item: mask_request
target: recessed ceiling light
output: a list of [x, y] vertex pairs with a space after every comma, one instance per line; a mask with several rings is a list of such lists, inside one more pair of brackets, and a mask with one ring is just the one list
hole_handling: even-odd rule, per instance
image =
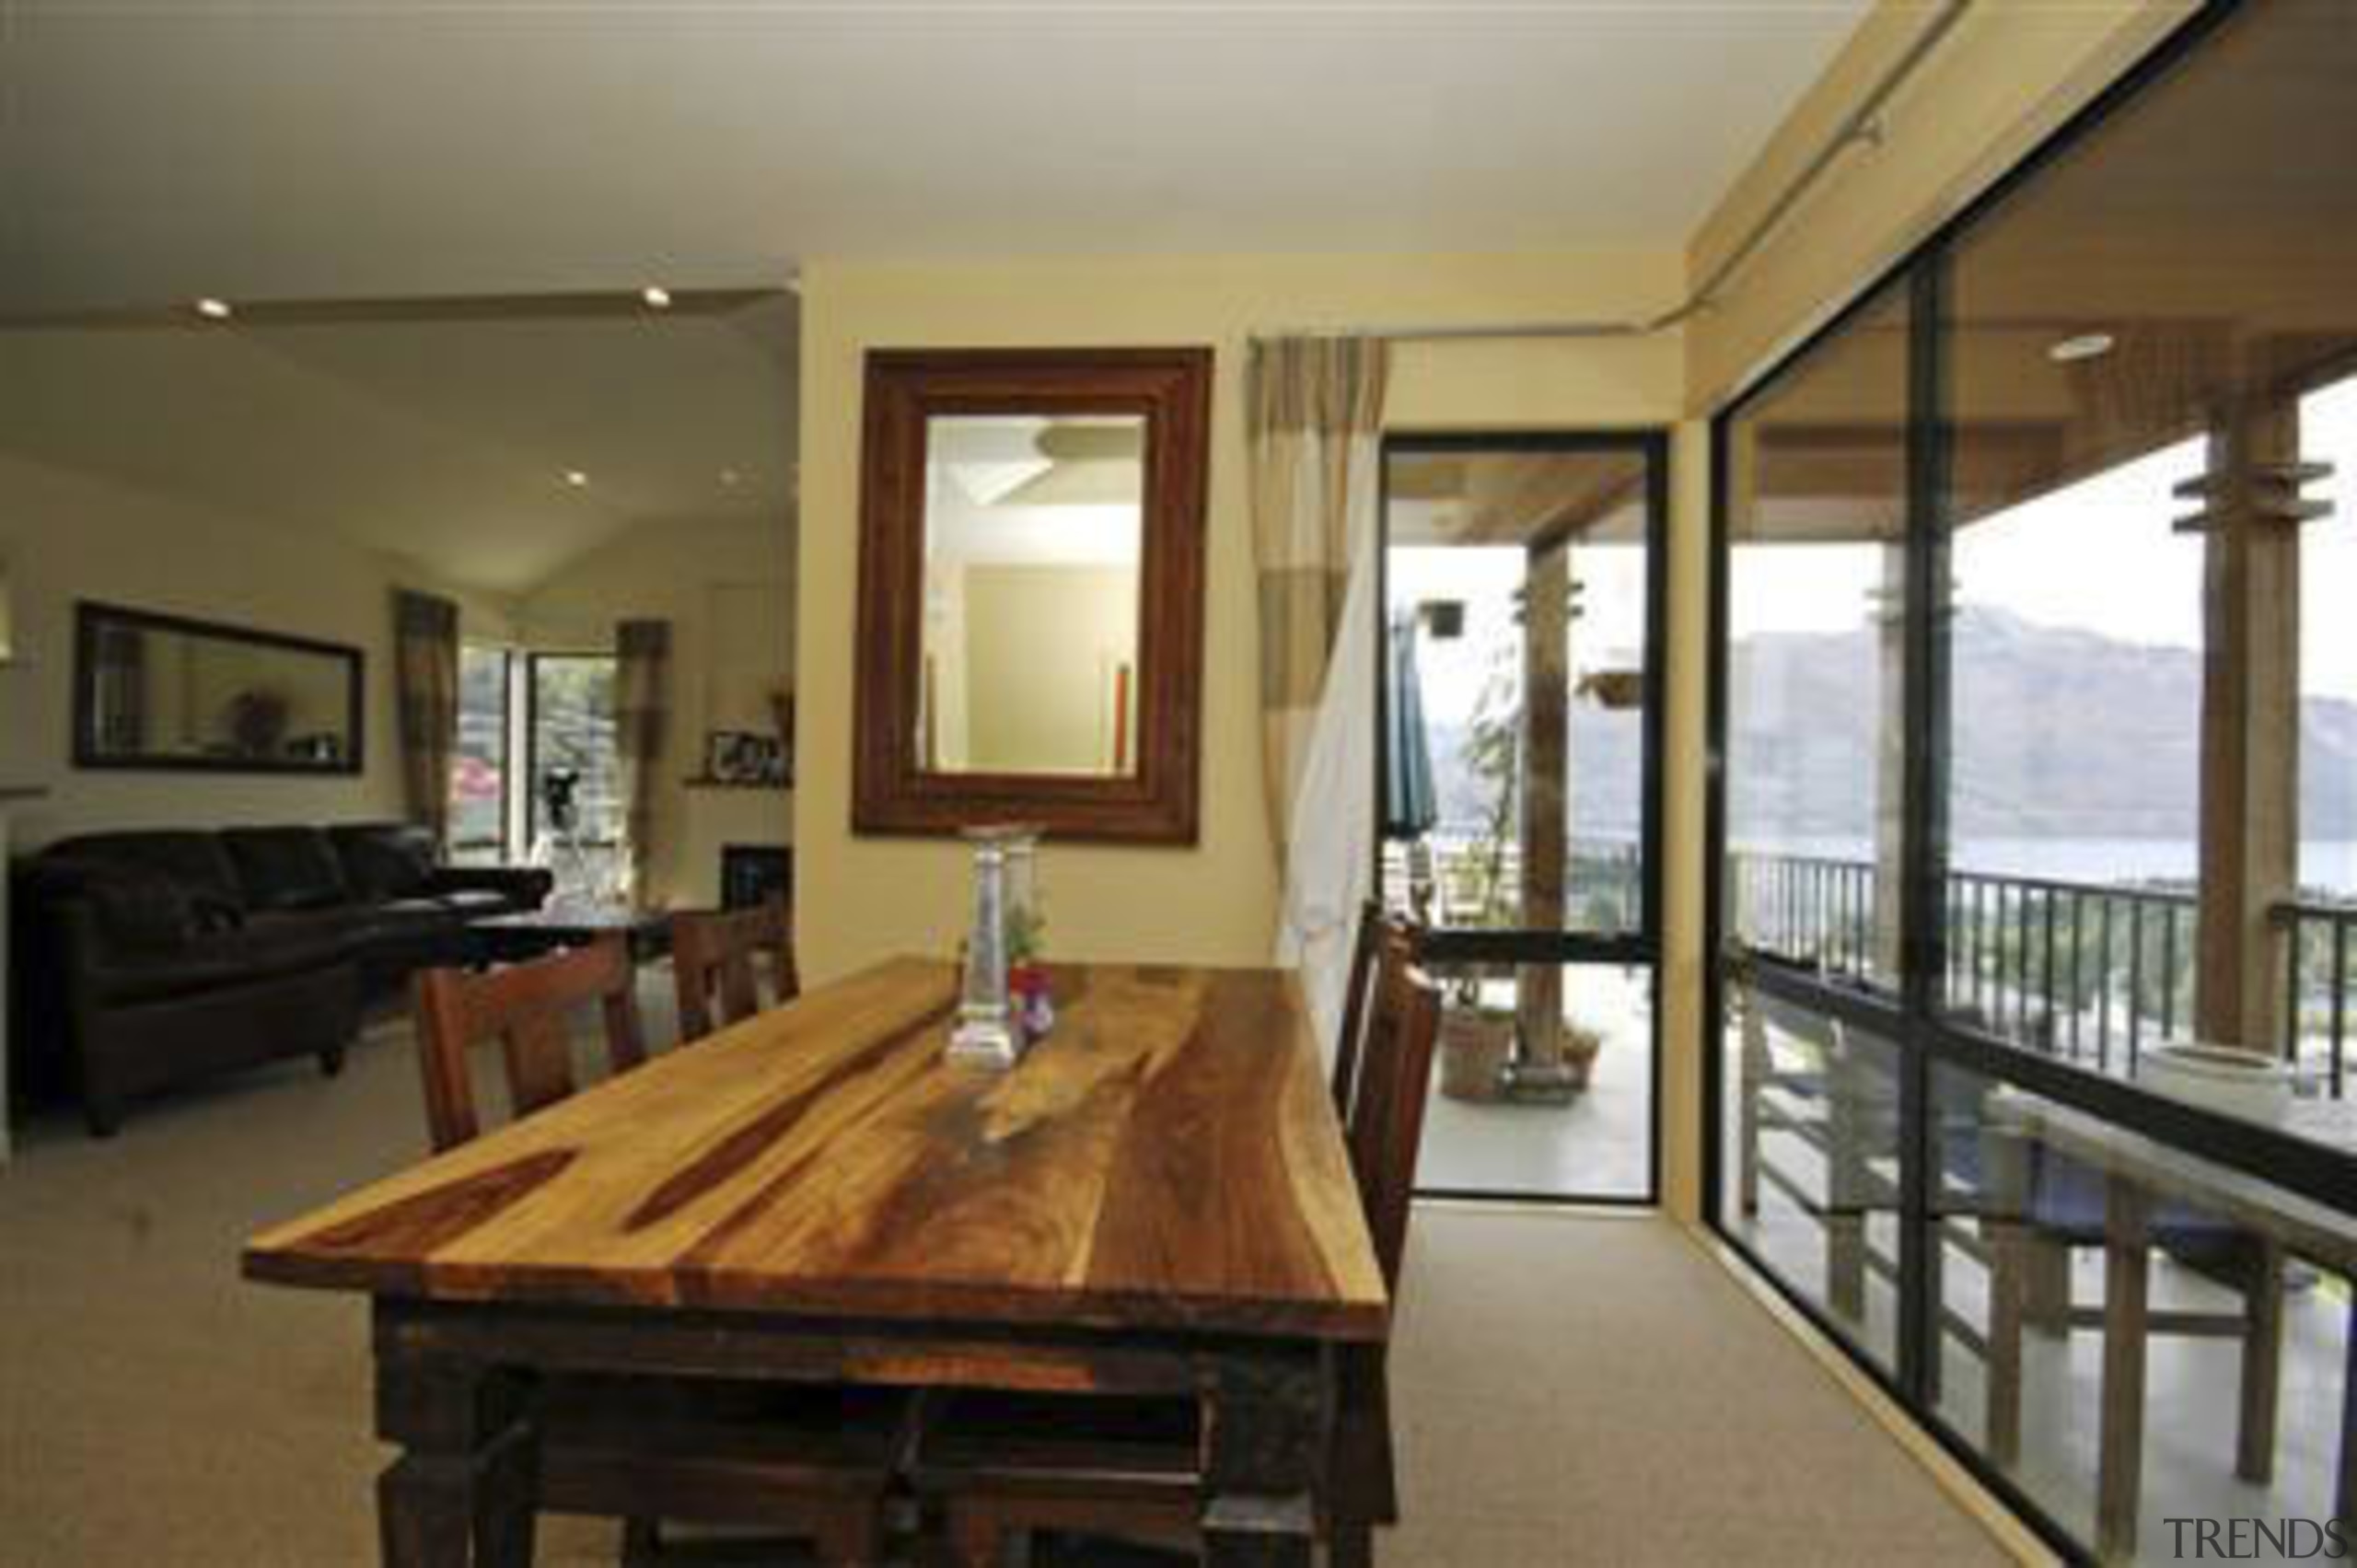
[[2115, 339], [2111, 333], [2101, 331], [2091, 331], [2064, 337], [2053, 343], [2047, 351], [2050, 360], [2059, 364], [2080, 362], [2098, 357], [2111, 351], [2115, 345]]
[[222, 320], [229, 319], [233, 313], [232, 307], [225, 300], [211, 296], [203, 296], [195, 300], [194, 308], [199, 315], [208, 319]]
[[563, 478], [566, 484], [575, 488], [586, 487], [589, 482], [589, 476], [583, 470], [573, 469], [564, 471]]
[[658, 285], [649, 285], [641, 290], [641, 297], [648, 307], [657, 309], [668, 308], [672, 303], [672, 296], [668, 290]]

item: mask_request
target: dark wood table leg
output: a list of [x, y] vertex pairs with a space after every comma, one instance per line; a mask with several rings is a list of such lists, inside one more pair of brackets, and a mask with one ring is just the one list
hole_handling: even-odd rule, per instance
[[1318, 1499], [1332, 1414], [1332, 1362], [1313, 1351], [1273, 1351], [1220, 1353], [1208, 1359], [1203, 1394], [1205, 1461], [1202, 1520], [1204, 1562], [1217, 1568], [1309, 1568], [1317, 1529]]
[[424, 1353], [388, 1328], [388, 1311], [379, 1307], [377, 1364], [377, 1428], [379, 1437], [404, 1449], [378, 1481], [381, 1559], [387, 1568], [528, 1568], [532, 1560], [537, 1481], [537, 1441], [529, 1419], [529, 1388], [526, 1378], [474, 1363]]
[[2107, 1285], [2100, 1423], [2097, 1541], [2098, 1554], [2108, 1561], [2127, 1561], [2134, 1556], [2141, 1508], [2142, 1448], [2146, 1394], [2149, 1285], [2149, 1200], [2143, 1190], [2131, 1179], [2114, 1174], [2106, 1186]]

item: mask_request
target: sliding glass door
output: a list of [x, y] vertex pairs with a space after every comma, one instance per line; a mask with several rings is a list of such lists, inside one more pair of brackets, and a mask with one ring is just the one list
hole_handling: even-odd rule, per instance
[[1655, 796], [1664, 444], [1656, 435], [1399, 437], [1387, 444], [1380, 768], [1383, 897], [1434, 927], [1429, 961], [1449, 992], [1435, 1089], [1420, 1172], [1427, 1192], [1647, 1202], [1655, 1193], [1657, 911]]
[[2357, 1505], [2357, 1094], [2349, 1082], [2357, 828], [2357, 571], [2345, 478], [2357, 460], [2357, 171], [2329, 148], [2357, 145], [2357, 29], [2343, 8], [2285, 3], [2213, 9], [1718, 420], [1717, 797], [1714, 1221], [1725, 1236], [2061, 1546], [2109, 1561], [2175, 1561], [2228, 1520], [2261, 1520], [2291, 1556], [2317, 1556], [2322, 1524]]

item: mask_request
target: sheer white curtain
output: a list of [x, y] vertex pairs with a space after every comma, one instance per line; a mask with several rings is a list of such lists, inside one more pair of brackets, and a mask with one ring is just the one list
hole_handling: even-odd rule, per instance
[[1378, 340], [1340, 338], [1257, 342], [1248, 375], [1248, 424], [1260, 593], [1263, 734], [1271, 838], [1284, 872], [1276, 961], [1299, 968], [1320, 1041], [1329, 1051], [1339, 1028], [1356, 909], [1368, 891], [1376, 830], [1374, 801], [1376, 589], [1381, 412], [1388, 354]]

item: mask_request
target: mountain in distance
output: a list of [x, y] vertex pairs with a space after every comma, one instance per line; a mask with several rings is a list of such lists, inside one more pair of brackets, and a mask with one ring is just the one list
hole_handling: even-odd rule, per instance
[[[2191, 839], [2198, 831], [2202, 658], [2196, 651], [2139, 645], [2031, 622], [1996, 608], [1967, 605], [1956, 612], [1951, 644], [1951, 832], [1958, 839]], [[1876, 747], [1883, 735], [1876, 633], [1864, 626], [1840, 633], [1764, 633], [1743, 639], [1733, 648], [1730, 737], [1732, 801], [1737, 831], [1773, 829], [1779, 836], [1855, 836], [1872, 819]], [[2357, 703], [2312, 697], [2301, 703], [2302, 838], [2332, 842], [2357, 840]]]
[[[2036, 623], [1992, 607], [1964, 606], [1956, 613], [1951, 647], [1952, 707], [1951, 831], [1958, 840], [2192, 840], [2198, 831], [2202, 660], [2194, 651], [2139, 645]], [[1732, 650], [1729, 727], [1732, 826], [1736, 835], [1856, 840], [1873, 820], [1877, 748], [1885, 738], [1875, 633], [1864, 626], [1839, 633], [1764, 633], [1740, 640]], [[1638, 715], [1577, 702], [1572, 712], [1573, 833], [1576, 839], [1633, 839], [1642, 817], [1642, 729]], [[2357, 841], [2357, 703], [2312, 697], [2301, 703], [2302, 838], [2321, 842]], [[1429, 729], [1439, 817], [1445, 830], [1474, 830], [1488, 807], [1488, 788], [1461, 763], [1468, 726], [1434, 724]]]

